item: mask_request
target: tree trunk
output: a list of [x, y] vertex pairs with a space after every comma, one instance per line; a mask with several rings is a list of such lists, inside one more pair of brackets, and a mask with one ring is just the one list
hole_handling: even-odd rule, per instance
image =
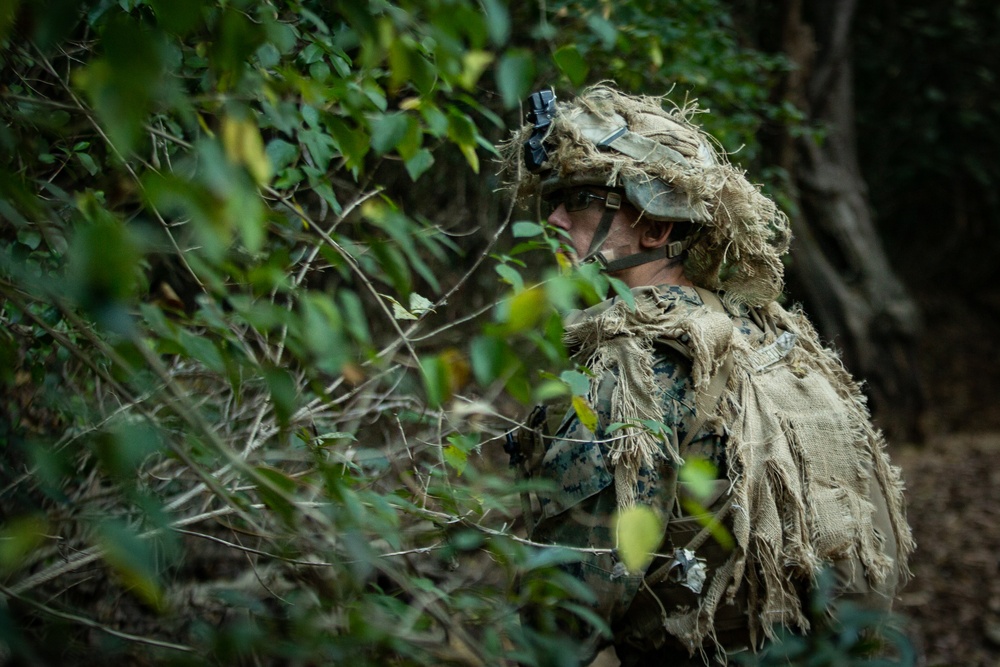
[[809, 20], [803, 14], [803, 0], [787, 0], [781, 47], [796, 66], [782, 89], [783, 96], [805, 112], [810, 125], [824, 128], [824, 136], [783, 134], [777, 143], [779, 159], [791, 177], [796, 208], [791, 214], [795, 239], [792, 246], [792, 285], [801, 291], [810, 313], [824, 337], [843, 352], [845, 364], [857, 376], [867, 381], [867, 392], [879, 424], [897, 438], [920, 439], [923, 398], [914, 363], [915, 346], [920, 327], [918, 308], [889, 264], [874, 225], [865, 182], [860, 171], [854, 127], [854, 106], [850, 38], [850, 26], [855, 7], [855, 0], [806, 0]]

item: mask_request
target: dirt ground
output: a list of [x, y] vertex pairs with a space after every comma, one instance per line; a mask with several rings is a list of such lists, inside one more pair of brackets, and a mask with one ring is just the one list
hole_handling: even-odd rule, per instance
[[996, 323], [1000, 321], [1000, 290], [969, 295], [959, 302], [952, 293], [924, 294], [919, 297], [925, 313], [926, 332], [920, 351], [921, 372], [928, 401], [928, 439], [923, 445], [898, 443], [892, 445], [893, 458], [903, 469], [907, 486], [908, 514], [919, 547], [911, 564], [915, 577], [902, 593], [898, 610], [909, 618], [910, 634], [921, 653], [923, 666], [1000, 666], [1000, 418], [1000, 359], [996, 347]]

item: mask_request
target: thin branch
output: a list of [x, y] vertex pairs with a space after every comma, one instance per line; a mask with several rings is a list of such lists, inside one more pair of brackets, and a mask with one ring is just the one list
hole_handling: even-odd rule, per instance
[[137, 643], [189, 653], [195, 653], [196, 649], [190, 646], [165, 641], [131, 634], [118, 630], [88, 618], [57, 610], [24, 596], [5, 586], [0, 583], [0, 593], [7, 598], [13, 598], [34, 608], [48, 615], [99, 630], [111, 635]]

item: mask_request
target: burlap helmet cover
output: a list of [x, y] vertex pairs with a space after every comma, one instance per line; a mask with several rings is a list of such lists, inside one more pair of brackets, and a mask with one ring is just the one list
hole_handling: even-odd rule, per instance
[[[630, 202], [653, 219], [689, 219], [699, 224], [699, 234], [685, 262], [685, 275], [698, 286], [726, 292], [726, 301], [758, 306], [777, 299], [783, 287], [783, 266], [781, 258], [787, 251], [790, 238], [788, 218], [717, 149], [714, 139], [689, 120], [697, 110], [692, 104], [682, 109], [665, 98], [624, 95], [605, 83], [589, 88], [574, 100], [557, 102], [557, 111], [546, 139], [549, 157], [544, 170], [538, 174], [528, 173], [521, 159], [521, 146], [534, 128], [526, 124], [500, 147], [507, 186], [524, 203], [541, 192], [574, 183], [599, 184], [625, 188]], [[594, 117], [611, 121], [621, 118], [632, 132], [653, 140], [665, 148], [657, 154], [674, 156], [668, 159], [640, 160], [608, 148], [598, 148], [587, 128]], [[685, 216], [654, 214], [653, 207], [644, 204], [660, 197]], [[652, 187], [655, 192], [640, 194]]]

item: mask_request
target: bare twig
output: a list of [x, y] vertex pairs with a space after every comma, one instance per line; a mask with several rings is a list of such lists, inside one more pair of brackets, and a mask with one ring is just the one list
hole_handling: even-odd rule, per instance
[[196, 652], [195, 648], [189, 646], [123, 632], [89, 618], [57, 610], [24, 596], [5, 586], [0, 583], [0, 593], [9, 598], [13, 598], [38, 610], [48, 615], [88, 627], [93, 628], [114, 636], [134, 642], [167, 649], [190, 653]]

